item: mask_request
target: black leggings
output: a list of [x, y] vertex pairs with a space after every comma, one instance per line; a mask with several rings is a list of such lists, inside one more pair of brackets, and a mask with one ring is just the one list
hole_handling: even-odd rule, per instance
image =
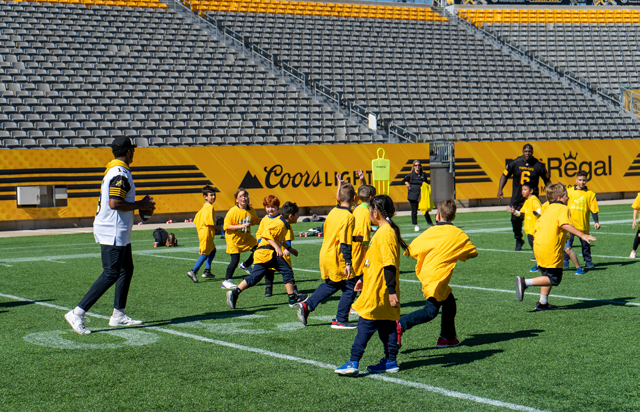
[[[225, 280], [230, 280], [232, 277], [234, 272], [238, 266], [240, 261], [240, 253], [230, 254], [231, 260], [227, 268]], [[248, 259], [244, 262], [244, 266], [247, 267], [253, 264], [253, 253], [254, 247], [251, 254]]]
[[[418, 225], [417, 220], [418, 202], [416, 201], [410, 201], [411, 210], [411, 214], [412, 224], [414, 225]], [[433, 223], [430, 216], [428, 212], [424, 214], [426, 221], [429, 225], [433, 225]]]
[[639, 229], [634, 239], [633, 248], [634, 251], [636, 251], [640, 245], [640, 231]]

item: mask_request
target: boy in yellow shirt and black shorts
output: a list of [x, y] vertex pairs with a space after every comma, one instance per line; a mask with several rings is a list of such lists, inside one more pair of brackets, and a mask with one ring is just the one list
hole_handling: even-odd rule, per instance
[[[637, 222], [638, 210], [640, 210], [640, 192], [634, 201], [632, 205], [633, 210], [633, 216], [632, 229], [637, 229]], [[632, 259], [636, 259], [636, 252], [640, 243], [640, 230], [639, 228], [634, 238], [633, 247], [629, 257]]]
[[324, 236], [319, 258], [321, 276], [324, 280], [304, 304], [298, 305], [298, 316], [301, 322], [306, 325], [309, 314], [322, 302], [340, 290], [342, 294], [338, 306], [336, 318], [332, 323], [332, 329], [355, 329], [357, 325], [350, 323], [348, 317], [355, 293], [354, 288], [357, 281], [353, 269], [352, 254], [353, 234], [355, 226], [355, 219], [351, 212], [351, 208], [355, 201], [355, 189], [350, 183], [342, 182], [339, 195], [340, 205], [331, 210], [324, 223]]
[[299, 208], [295, 203], [287, 202], [283, 205], [282, 215], [278, 214], [280, 202], [276, 196], [268, 195], [263, 202], [267, 215], [261, 222], [258, 231], [261, 237], [254, 255], [254, 264], [250, 275], [244, 278], [237, 288], [227, 292], [227, 304], [231, 309], [235, 309], [238, 297], [245, 290], [255, 285], [266, 275], [268, 271], [274, 269], [282, 275], [287, 292], [290, 306], [303, 302], [307, 299], [307, 295], [296, 293], [294, 287], [294, 275], [291, 267], [284, 257], [290, 254], [286, 239], [291, 224], [297, 222], [299, 215]]
[[[598, 214], [599, 210], [595, 193], [586, 187], [588, 173], [580, 169], [576, 176], [576, 185], [567, 188], [568, 198], [567, 204], [572, 222], [576, 229], [588, 235], [590, 232], [590, 224], [589, 215], [591, 212], [594, 222], [594, 226], [596, 230], [600, 229]], [[583, 258], [585, 262], [585, 268], [589, 269], [595, 267], [592, 261], [590, 244], [587, 241], [581, 240]], [[565, 250], [573, 246], [574, 235], [570, 234], [565, 245]], [[563, 269], [569, 269], [569, 255], [565, 252]], [[575, 274], [580, 275], [584, 274], [584, 270], [578, 267]]]
[[449, 283], [455, 267], [458, 261], [465, 261], [478, 255], [478, 251], [464, 232], [452, 224], [456, 214], [455, 200], [448, 199], [441, 202], [437, 205], [436, 225], [414, 239], [405, 253], [417, 260], [415, 268], [416, 275], [422, 284], [423, 295], [427, 300], [423, 308], [402, 316], [397, 323], [397, 332], [398, 342], [400, 346], [403, 333], [415, 326], [426, 323], [434, 319], [442, 306], [441, 332], [436, 345], [437, 349], [457, 346], [461, 343], [457, 340], [455, 325], [456, 303]]
[[539, 219], [534, 241], [534, 253], [542, 276], [530, 279], [517, 276], [515, 281], [516, 285], [516, 298], [522, 302], [525, 289], [532, 286], [541, 286], [540, 300], [534, 309], [539, 311], [544, 310], [557, 309], [557, 306], [548, 303], [548, 297], [553, 286], [558, 286], [562, 279], [563, 251], [567, 232], [572, 234], [587, 242], [597, 239], [580, 231], [573, 226], [569, 213], [569, 209], [566, 205], [568, 197], [565, 185], [558, 183], [546, 186], [546, 195], [550, 202], [549, 206]]
[[392, 373], [400, 371], [396, 359], [399, 348], [396, 332], [396, 322], [400, 317], [400, 297], [399, 282], [400, 248], [407, 250], [407, 245], [401, 238], [399, 228], [391, 219], [395, 213], [393, 202], [387, 195], [373, 197], [371, 202], [370, 213], [370, 221], [379, 227], [372, 239], [366, 253], [362, 279], [358, 281], [354, 289], [362, 292], [354, 306], [360, 316], [357, 327], [358, 331], [351, 349], [350, 360], [334, 371], [340, 375], [355, 376], [359, 374], [359, 362], [369, 341], [373, 335], [377, 331], [384, 348], [384, 356], [378, 364], [366, 367], [370, 373]]
[[196, 215], [194, 219], [194, 223], [197, 229], [199, 241], [199, 257], [193, 268], [186, 274], [193, 282], [198, 283], [197, 273], [202, 265], [206, 261], [204, 273], [201, 277], [210, 278], [215, 278], [210, 270], [212, 261], [216, 253], [216, 247], [214, 243], [215, 231], [221, 227], [215, 225], [215, 212], [213, 205], [216, 199], [216, 193], [217, 189], [207, 184], [202, 190], [205, 203], [201, 209]]
[[[530, 245], [533, 249], [534, 236], [536, 223], [542, 212], [542, 206], [540, 200], [533, 194], [533, 190], [530, 183], [523, 183], [521, 186], [521, 190], [523, 198], [526, 199], [521, 209], [517, 210], [511, 206], [507, 206], [507, 211], [517, 217], [524, 215], [524, 230]], [[539, 269], [537, 263], [529, 272], [537, 272]]]

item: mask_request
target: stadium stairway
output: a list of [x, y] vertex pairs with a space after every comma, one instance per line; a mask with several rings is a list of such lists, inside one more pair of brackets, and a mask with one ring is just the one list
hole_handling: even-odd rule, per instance
[[559, 68], [573, 73], [611, 91], [615, 95], [619, 94], [620, 84], [637, 85], [640, 81], [640, 52], [637, 47], [640, 37], [640, 11], [631, 9], [555, 9], [543, 8], [525, 10], [460, 8], [458, 15], [476, 26], [481, 27], [522, 48], [530, 56], [551, 62]]
[[177, 146], [255, 144], [366, 143], [386, 140], [297, 90], [258, 65], [238, 54], [159, 2], [114, 2], [76, 0], [54, 3], [0, 1], [0, 147], [5, 149], [105, 147], [119, 134], [133, 137], [139, 146]]
[[380, 114], [384, 122], [395, 122], [426, 140], [531, 140], [612, 138], [631, 137], [637, 126], [631, 119], [623, 117], [619, 111], [597, 101], [526, 64], [432, 12], [419, 19], [405, 19], [399, 14], [392, 19], [379, 17], [381, 12], [346, 16], [325, 10], [299, 15], [287, 9], [278, 13], [256, 12], [252, 2], [235, 2], [236, 11], [226, 10], [223, 2], [199, 1], [198, 12], [219, 27], [233, 30], [271, 53], [276, 54], [300, 71], [338, 91], [361, 106]]

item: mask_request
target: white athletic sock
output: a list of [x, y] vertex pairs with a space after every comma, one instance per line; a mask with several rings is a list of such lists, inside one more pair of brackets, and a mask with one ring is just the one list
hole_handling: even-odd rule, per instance
[[528, 288], [529, 287], [533, 286], [533, 279], [525, 279], [525, 284]]
[[540, 295], [540, 303], [543, 304], [543, 305], [548, 303], [548, 296], [546, 295]]
[[124, 311], [119, 310], [114, 308], [113, 315], [111, 315], [115, 318], [119, 318], [125, 316], [125, 315]]
[[77, 307], [73, 309], [73, 313], [77, 316], [84, 316], [86, 312], [85, 310], [77, 306]]

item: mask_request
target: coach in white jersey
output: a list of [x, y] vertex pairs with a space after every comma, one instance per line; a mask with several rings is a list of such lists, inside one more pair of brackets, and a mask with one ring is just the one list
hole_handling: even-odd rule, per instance
[[109, 288], [115, 284], [114, 310], [109, 322], [110, 327], [140, 325], [142, 321], [134, 320], [127, 316], [124, 311], [134, 268], [131, 247], [131, 234], [135, 210], [139, 210], [140, 217], [146, 221], [152, 214], [155, 208], [153, 198], [147, 195], [141, 200], [135, 201], [136, 192], [130, 168], [136, 147], [129, 137], [120, 136], [113, 141], [112, 148], [114, 159], [107, 166], [101, 186], [101, 192], [94, 224], [94, 237], [101, 246], [101, 254], [103, 271], [76, 308], [66, 314], [65, 318], [76, 333], [83, 335], [91, 333], [84, 325], [84, 315]]

